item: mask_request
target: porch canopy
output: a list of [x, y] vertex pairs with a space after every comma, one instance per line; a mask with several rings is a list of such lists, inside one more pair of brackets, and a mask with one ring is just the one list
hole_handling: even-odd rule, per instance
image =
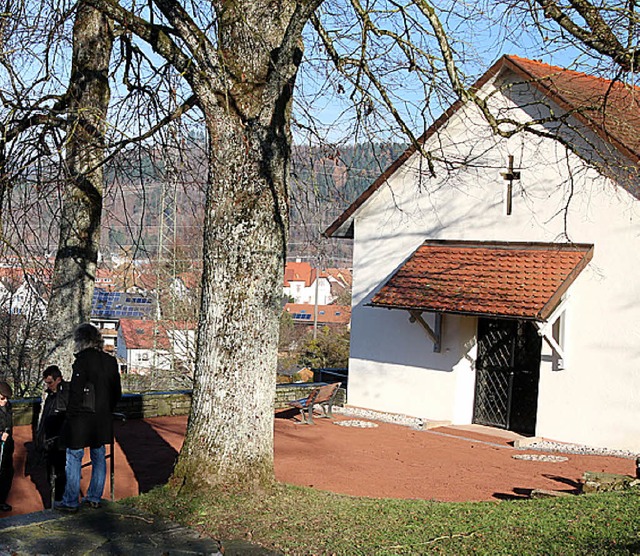
[[529, 243], [453, 241], [438, 241], [428, 240], [421, 245], [373, 297], [370, 306], [409, 310], [413, 313], [422, 311], [484, 316], [489, 317], [527, 319], [545, 322], [560, 303], [562, 296], [592, 258], [594, 246], [589, 244]]

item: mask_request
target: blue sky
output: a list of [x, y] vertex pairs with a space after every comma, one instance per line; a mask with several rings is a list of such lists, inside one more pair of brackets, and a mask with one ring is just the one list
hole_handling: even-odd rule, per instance
[[[439, 3], [440, 19], [447, 30], [451, 44], [457, 55], [457, 62], [467, 84], [471, 84], [503, 54], [512, 54], [582, 71], [589, 71], [589, 58], [575, 48], [559, 41], [536, 26], [525, 12], [519, 13], [501, 11], [500, 4], [493, 5], [491, 15], [484, 12], [478, 3], [465, 4], [455, 0], [447, 0]], [[375, 131], [380, 137], [403, 140], [399, 127], [380, 104], [376, 104], [370, 116], [356, 124], [356, 112], [349, 97], [354, 88], [344, 80], [339, 81], [314, 45], [317, 41], [316, 31], [309, 26], [306, 31], [306, 59], [298, 78], [295, 116], [297, 121], [316, 126], [316, 131], [329, 142], [356, 141]], [[455, 100], [443, 70], [425, 88], [415, 72], [402, 71], [400, 67], [407, 60], [397, 49], [388, 55], [388, 65], [379, 64], [380, 72], [388, 71], [387, 85], [396, 107], [415, 135], [419, 135]], [[360, 42], [359, 28], [353, 15], [351, 30], [353, 37], [343, 38], [347, 31], [339, 25], [345, 21], [343, 0], [327, 0], [321, 9], [326, 13], [322, 20], [333, 33], [344, 55], [357, 56]], [[410, 39], [438, 59], [440, 53], [435, 40], [425, 32], [418, 34], [414, 32]], [[389, 5], [385, 0], [370, 0], [371, 18], [385, 30], [396, 30], [397, 23], [380, 15], [375, 20], [376, 8]], [[298, 129], [295, 133], [296, 141], [304, 142], [306, 134]], [[429, 25], [424, 25], [423, 29], [429, 31]], [[429, 63], [423, 60], [422, 68]]]

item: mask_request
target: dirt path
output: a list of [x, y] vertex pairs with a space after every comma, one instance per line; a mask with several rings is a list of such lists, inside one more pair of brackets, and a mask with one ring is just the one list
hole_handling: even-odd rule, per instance
[[316, 427], [296, 425], [290, 420], [276, 419], [276, 476], [282, 481], [351, 495], [447, 501], [469, 501], [494, 500], [525, 497], [534, 489], [540, 488], [561, 491], [575, 491], [585, 471], [603, 471], [625, 474], [635, 473], [635, 461], [613, 457], [558, 454], [568, 458], [565, 462], [557, 463], [513, 459], [516, 454], [540, 454], [540, 452], [513, 450], [509, 439], [455, 428], [444, 427], [427, 431], [417, 431], [402, 426], [380, 423], [374, 428], [356, 428], [336, 425], [327, 420], [317, 420]]
[[[275, 420], [275, 470], [278, 481], [357, 496], [464, 501], [494, 500], [523, 497], [536, 488], [567, 491], [575, 491], [584, 471], [604, 471], [631, 475], [635, 470], [634, 460], [613, 457], [566, 455], [567, 461], [559, 463], [519, 460], [512, 455], [540, 452], [513, 450], [507, 438], [454, 427], [420, 431], [397, 425], [378, 423], [372, 428], [339, 426], [328, 420], [317, 419], [314, 426], [299, 425], [281, 413]], [[186, 424], [186, 416], [129, 421], [124, 426], [116, 425], [115, 469], [115, 499], [136, 495], [166, 481], [181, 445]], [[12, 515], [43, 509], [45, 481], [41, 467], [33, 466], [30, 452], [31, 428], [15, 427], [16, 451], [14, 458], [16, 472], [9, 502], [14, 508]], [[85, 470], [82, 484], [86, 487], [89, 473]], [[346, 417], [339, 416], [336, 421], [349, 421]]]

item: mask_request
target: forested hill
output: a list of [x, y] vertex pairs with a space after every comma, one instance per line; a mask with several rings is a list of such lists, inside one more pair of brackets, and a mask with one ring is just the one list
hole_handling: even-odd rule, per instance
[[[135, 252], [137, 256], [156, 257], [161, 233], [165, 231], [170, 214], [162, 199], [163, 184], [171, 183], [175, 202], [175, 255], [185, 261], [198, 258], [202, 227], [203, 186], [206, 178], [206, 167], [204, 153], [195, 142], [185, 157], [181, 154], [179, 170], [172, 171], [165, 180], [163, 157], [155, 153], [135, 162], [122, 157], [108, 173], [107, 196], [105, 203], [103, 246], [104, 253]], [[349, 241], [327, 240], [321, 237], [322, 231], [372, 183], [404, 150], [407, 146], [393, 143], [380, 143], [345, 146], [295, 146], [292, 153], [291, 184], [291, 223], [288, 256], [290, 260], [297, 258], [324, 265], [351, 265], [351, 246]], [[164, 223], [161, 217], [164, 209]]]
[[394, 161], [402, 154], [407, 146], [395, 143], [379, 143], [350, 146], [294, 147], [291, 176], [291, 223], [288, 259], [301, 258], [325, 265], [330, 264], [351, 266], [351, 242], [344, 240], [327, 240], [321, 237], [321, 233]]

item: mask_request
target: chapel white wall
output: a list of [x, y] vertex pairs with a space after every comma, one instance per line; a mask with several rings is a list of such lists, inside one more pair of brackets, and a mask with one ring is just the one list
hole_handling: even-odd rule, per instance
[[[354, 274], [349, 404], [462, 424], [471, 422], [475, 379], [472, 362], [475, 357], [476, 318], [444, 316], [442, 353], [436, 354], [419, 325], [408, 323], [408, 312], [364, 306], [376, 291], [425, 239], [546, 242], [568, 241], [595, 244], [594, 258], [572, 286], [566, 315], [565, 370], [553, 370], [549, 348], [544, 344], [536, 435], [557, 440], [640, 451], [640, 280], [640, 247], [639, 202], [621, 188], [585, 165], [554, 141], [520, 135], [510, 139], [497, 139], [473, 110], [464, 109], [452, 117], [439, 139], [451, 145], [447, 157], [472, 160], [475, 166], [444, 175], [441, 167], [437, 178], [431, 178], [415, 154], [355, 215]], [[514, 182], [513, 215], [504, 215], [504, 183], [500, 176], [511, 153], [521, 173], [521, 181]]]

